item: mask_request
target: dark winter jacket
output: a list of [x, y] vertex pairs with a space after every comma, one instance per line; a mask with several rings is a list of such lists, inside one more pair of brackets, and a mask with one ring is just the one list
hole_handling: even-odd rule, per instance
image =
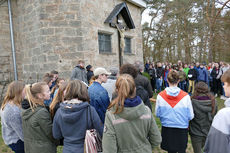
[[217, 110], [217, 104], [215, 107], [215, 112], [213, 115], [212, 112], [212, 102], [209, 97], [205, 96], [200, 96], [193, 99], [192, 100], [192, 104], [194, 112], [194, 116], [193, 120], [190, 121], [189, 130], [190, 135], [195, 136], [197, 136], [206, 137], [208, 133], [211, 126], [211, 124], [215, 114], [216, 114]]
[[149, 74], [151, 78], [151, 79], [155, 79], [156, 77], [156, 69], [154, 68], [150, 68], [149, 70]]
[[164, 69], [161, 67], [157, 67], [156, 70], [156, 77], [158, 78], [162, 77], [163, 79], [164, 73]]
[[88, 71], [87, 74], [87, 81], [89, 82], [92, 76], [94, 76], [94, 75], [93, 71]]
[[136, 95], [140, 97], [146, 106], [148, 106], [152, 112], [152, 106], [150, 102], [148, 92], [141, 86], [136, 86]]
[[191, 80], [196, 80], [197, 78], [197, 73], [196, 69], [192, 68], [194, 69], [190, 69], [188, 73], [188, 79]]
[[218, 69], [214, 67], [211, 73], [211, 77], [214, 79], [220, 79], [222, 74], [223, 74], [222, 69]]
[[104, 123], [105, 118], [105, 114], [108, 107], [110, 103], [110, 99], [109, 98], [108, 93], [105, 88], [102, 87], [101, 84], [95, 81], [88, 89], [88, 91], [90, 99], [90, 105], [94, 107], [98, 114], [102, 122]]
[[24, 136], [24, 142], [25, 152], [28, 153], [56, 153], [56, 149], [57, 139], [56, 142], [52, 135], [52, 122], [50, 114], [47, 109], [43, 106], [38, 105], [33, 112], [27, 100], [22, 101], [22, 124]]
[[[59, 139], [64, 138], [64, 142], [63, 153], [83, 153], [84, 151], [84, 142], [86, 130], [95, 128], [99, 133], [102, 137], [103, 127], [103, 125], [97, 113], [94, 108], [90, 106], [88, 102], [75, 103], [75, 104], [64, 102], [60, 104], [60, 107], [56, 113], [54, 118], [53, 125], [53, 134], [54, 138]], [[73, 102], [77, 100], [72, 100], [69, 102]]]
[[142, 86], [148, 93], [150, 99], [153, 95], [153, 91], [149, 80], [144, 76], [140, 74], [139, 73], [135, 79], [136, 88], [138, 86]]
[[86, 83], [87, 85], [88, 83], [87, 79], [86, 70], [85, 69], [80, 67], [81, 66], [76, 66], [72, 71], [71, 78], [69, 79], [74, 80], [80, 80]]

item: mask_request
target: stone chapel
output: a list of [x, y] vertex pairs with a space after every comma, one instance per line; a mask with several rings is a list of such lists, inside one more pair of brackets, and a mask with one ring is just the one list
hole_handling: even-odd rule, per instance
[[[14, 41], [16, 69], [19, 80], [23, 80], [28, 83], [40, 81], [44, 74], [53, 70], [57, 70], [63, 78], [69, 79], [72, 69], [76, 66], [79, 59], [83, 59], [86, 65], [90, 64], [96, 67], [104, 67], [108, 69], [112, 66], [118, 66], [124, 63], [132, 63], [138, 60], [143, 62], [141, 15], [146, 6], [145, 0], [0, 0], [0, 80], [8, 82], [14, 80], [14, 64], [12, 48], [12, 35]], [[11, 35], [8, 4], [11, 1], [12, 23], [13, 34]], [[120, 48], [122, 41], [125, 45], [124, 48]]]

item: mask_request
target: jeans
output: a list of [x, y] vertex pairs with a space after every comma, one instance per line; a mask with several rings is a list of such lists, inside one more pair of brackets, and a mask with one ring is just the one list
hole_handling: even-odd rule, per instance
[[9, 147], [16, 153], [25, 153], [24, 150], [24, 142], [22, 140], [18, 140], [17, 143], [10, 144]]
[[159, 93], [161, 90], [162, 85], [163, 81], [163, 79], [157, 78], [156, 81], [156, 88]]
[[164, 81], [165, 86], [166, 87], [164, 88], [169, 87], [169, 85], [167, 81]]

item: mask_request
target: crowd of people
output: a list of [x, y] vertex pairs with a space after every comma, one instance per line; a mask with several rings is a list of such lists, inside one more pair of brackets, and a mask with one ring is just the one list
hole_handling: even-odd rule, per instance
[[175, 70], [179, 72], [180, 81], [178, 85], [178, 87], [191, 95], [194, 93], [195, 85], [195, 83], [201, 81], [205, 82], [209, 86], [211, 91], [215, 96], [215, 97], [220, 96], [221, 99], [226, 100], [225, 91], [224, 93], [223, 85], [224, 85], [221, 81], [221, 77], [229, 68], [230, 70], [230, 66], [228, 63], [222, 62], [214, 62], [207, 64], [205, 62], [201, 63], [198, 62], [189, 64], [183, 63], [179, 60], [177, 64], [174, 64], [166, 62], [155, 62], [157, 63], [147, 61], [145, 65], [144, 71], [148, 73], [151, 79], [151, 84], [155, 92], [158, 93], [163, 89], [169, 86], [167, 81], [167, 77], [170, 70]]
[[[78, 65], [73, 69], [70, 79], [59, 78], [57, 71], [52, 71], [44, 75], [42, 81], [25, 85], [23, 81], [14, 81], [10, 83], [1, 106], [1, 112], [2, 136], [5, 143], [16, 153], [56, 153], [58, 145], [63, 145], [63, 153], [83, 153], [85, 149], [84, 145], [85, 141], [86, 131], [90, 129], [95, 129], [102, 138], [102, 145], [103, 153], [122, 153], [126, 152], [137, 153], [152, 153], [153, 148], [160, 145], [162, 149], [172, 153], [185, 153], [188, 141], [188, 134], [190, 134], [194, 153], [219, 153], [230, 152], [228, 138], [230, 134], [228, 127], [230, 123], [228, 118], [229, 112], [229, 103], [230, 99], [225, 100], [226, 107], [217, 113], [217, 107], [215, 96], [211, 93], [222, 94], [226, 97], [230, 97], [230, 70], [227, 70], [229, 66], [224, 63], [220, 66], [216, 63], [212, 66], [208, 67], [204, 64], [182, 64], [179, 60], [178, 65], [158, 62], [156, 65], [147, 63], [144, 65], [138, 61], [133, 64], [124, 64], [119, 69], [115, 67], [111, 67], [109, 72], [103, 67], [94, 68], [90, 65], [85, 67], [83, 60], [79, 60]], [[156, 99], [155, 110], [152, 110], [152, 105], [149, 99], [153, 97], [154, 92], [159, 93]], [[161, 122], [161, 133], [159, 130], [152, 112], [154, 112]], [[142, 74], [143, 70], [150, 74], [150, 80]]]

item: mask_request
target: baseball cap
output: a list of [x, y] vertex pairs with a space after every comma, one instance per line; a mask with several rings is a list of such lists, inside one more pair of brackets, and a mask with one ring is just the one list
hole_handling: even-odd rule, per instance
[[98, 76], [102, 74], [111, 75], [109, 74], [112, 74], [105, 70], [107, 69], [100, 67], [99, 67], [95, 69], [94, 72], [94, 76]]
[[119, 70], [117, 67], [111, 67], [110, 69], [111, 75], [117, 75], [117, 74]]

